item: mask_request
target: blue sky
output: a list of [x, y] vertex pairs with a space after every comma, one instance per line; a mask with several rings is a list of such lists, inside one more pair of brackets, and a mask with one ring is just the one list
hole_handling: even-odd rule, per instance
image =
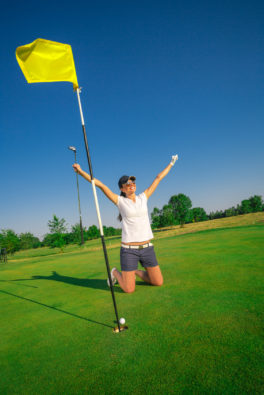
[[[28, 231], [40, 237], [48, 232], [47, 222], [55, 214], [66, 219], [69, 228], [79, 221], [75, 173], [71, 169], [74, 156], [66, 147], [73, 144], [78, 149], [78, 160], [84, 169], [88, 170], [77, 99], [70, 83], [27, 84], [15, 58], [15, 48], [41, 38], [72, 45], [79, 85], [83, 87], [81, 98], [95, 177], [100, 179], [118, 194], [117, 181], [122, 174], [136, 175], [138, 194], [148, 187], [159, 172], [169, 163], [171, 155], [178, 153], [179, 161], [149, 200], [150, 213], [154, 207], [162, 208], [173, 194], [183, 193], [190, 197], [193, 207], [202, 207], [208, 212], [228, 208], [255, 194], [264, 196], [263, 178], [264, 114], [263, 110], [264, 54], [264, 3], [260, 1], [111, 1], [78, 1], [72, 2], [62, 1], [41, 3], [12, 1], [2, 6], [2, 20], [0, 28], [2, 40], [1, 53], [0, 159], [1, 163], [0, 229], [10, 228], [19, 233]], [[98, 223], [90, 184], [80, 178], [80, 191], [83, 222], [86, 227]], [[103, 224], [118, 227], [117, 209], [99, 191], [98, 195]]]

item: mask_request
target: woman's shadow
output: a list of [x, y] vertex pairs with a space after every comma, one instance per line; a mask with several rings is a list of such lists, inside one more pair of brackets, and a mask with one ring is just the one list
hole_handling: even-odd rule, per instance
[[[66, 276], [61, 275], [55, 271], [53, 271], [51, 276], [31, 276], [33, 277], [29, 280], [50, 280], [74, 285], [79, 286], [90, 288], [99, 289], [103, 290], [108, 291], [110, 290], [107, 284], [107, 283], [106, 279], [93, 279], [89, 278], [85, 279]], [[119, 287], [115, 287], [115, 292], [122, 292], [122, 291]], [[17, 281], [21, 281], [19, 280], [14, 280]]]

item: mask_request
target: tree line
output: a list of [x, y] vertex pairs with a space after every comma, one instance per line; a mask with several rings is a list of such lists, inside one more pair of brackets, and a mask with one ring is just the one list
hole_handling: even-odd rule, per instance
[[[157, 229], [169, 226], [176, 225], [184, 226], [185, 223], [198, 222], [256, 212], [264, 211], [264, 205], [261, 196], [255, 195], [243, 201], [235, 207], [231, 207], [223, 211], [210, 212], [208, 215], [203, 208], [199, 207], [192, 208], [192, 203], [190, 198], [183, 194], [178, 194], [170, 198], [168, 204], [164, 205], [162, 209], [154, 208], [151, 214], [151, 223], [152, 229]], [[63, 250], [64, 246], [70, 244], [81, 244], [81, 231], [80, 224], [73, 225], [70, 232], [67, 231], [66, 219], [61, 219], [54, 215], [48, 223], [49, 231], [44, 237], [42, 242], [30, 232], [22, 233], [18, 235], [12, 229], [2, 229], [0, 233], [0, 249], [5, 249], [7, 254], [11, 254], [17, 251], [47, 246], [53, 248], [57, 247]], [[83, 227], [83, 235], [84, 241], [100, 238], [100, 232], [97, 226], [93, 225], [88, 228]], [[121, 229], [117, 229], [113, 227], [109, 227], [103, 226], [105, 237], [110, 236], [121, 235]]]
[[162, 209], [154, 208], [152, 214], [151, 212], [152, 228], [155, 229], [176, 225], [184, 226], [185, 223], [198, 222], [227, 217], [256, 212], [264, 211], [264, 205], [261, 196], [255, 195], [243, 201], [235, 207], [231, 207], [223, 211], [210, 212], [208, 215], [203, 208], [199, 207], [192, 208], [192, 203], [189, 197], [181, 193], [182, 194], [175, 195], [170, 198], [168, 204], [164, 205]]
[[[64, 218], [60, 219], [54, 214], [53, 217], [48, 223], [49, 231], [44, 237], [42, 241], [41, 241], [30, 232], [22, 233], [18, 235], [12, 229], [3, 229], [0, 233], [0, 248], [5, 248], [8, 255], [21, 250], [43, 247], [47, 246], [53, 248], [57, 247], [63, 250], [64, 245], [73, 244], [81, 244], [81, 231], [80, 224], [76, 224], [71, 227], [71, 231], [69, 233], [67, 230], [66, 220]], [[88, 228], [83, 227], [83, 237], [84, 241], [100, 238], [100, 231], [94, 224]], [[105, 236], [110, 236], [121, 235], [121, 229], [116, 229], [113, 227], [109, 227], [103, 226]]]

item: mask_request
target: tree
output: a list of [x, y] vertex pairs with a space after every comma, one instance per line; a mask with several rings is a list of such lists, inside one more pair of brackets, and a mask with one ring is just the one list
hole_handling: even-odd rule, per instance
[[230, 208], [225, 210], [225, 216], [227, 217], [236, 216], [238, 213], [238, 209], [234, 207], [232, 207]]
[[20, 247], [22, 250], [34, 248], [37, 248], [41, 246], [41, 244], [40, 240], [31, 233], [29, 232], [25, 232], [27, 233], [22, 233], [19, 235], [20, 243]]
[[192, 218], [193, 222], [197, 222], [204, 221], [208, 220], [208, 217], [204, 209], [200, 207], [196, 207], [198, 208], [194, 208], [191, 210], [192, 214]]
[[253, 195], [255, 196], [249, 198], [249, 200], [252, 212], [259, 212], [263, 210], [263, 204], [262, 197], [257, 195]]
[[171, 226], [172, 225], [176, 224], [176, 220], [174, 216], [173, 206], [170, 204], [166, 205], [164, 205], [161, 212], [160, 223], [161, 227]]
[[252, 211], [252, 209], [251, 205], [250, 200], [243, 200], [240, 205], [239, 210], [240, 214], [244, 214], [253, 212]]
[[110, 226], [110, 227], [103, 226], [104, 235], [107, 237], [112, 236], [118, 235], [120, 234], [120, 230]]
[[180, 224], [182, 228], [187, 221], [188, 221], [190, 213], [190, 210], [192, 206], [192, 202], [191, 202], [190, 198], [183, 194], [179, 194], [171, 197], [168, 204], [172, 206], [173, 214], [174, 217]]
[[55, 215], [53, 215], [53, 219], [49, 221], [48, 222], [48, 226], [50, 230], [51, 234], [51, 237], [47, 238], [47, 239], [51, 248], [57, 247], [61, 249], [62, 252], [64, 247], [66, 243], [66, 239], [64, 235], [62, 234], [67, 232], [66, 223], [65, 219], [64, 218], [60, 219]]
[[152, 223], [151, 222], [152, 229], [156, 229], [160, 227], [161, 227], [161, 211], [159, 209], [155, 207], [153, 210], [153, 212], [151, 214], [151, 221]]
[[53, 219], [49, 221], [48, 222], [48, 226], [52, 234], [55, 233], [61, 234], [62, 233], [66, 233], [67, 231], [66, 222], [64, 218], [60, 219], [55, 215], [53, 215]]
[[49, 234], [49, 233], [45, 235], [43, 239], [42, 244], [43, 246], [47, 246], [52, 247], [52, 246], [54, 239], [54, 234]]
[[[68, 242], [71, 243], [82, 244], [81, 233], [81, 228], [80, 223], [76, 223], [76, 224], [72, 226], [71, 233], [68, 234]], [[85, 228], [83, 228], [83, 232], [85, 232]]]
[[213, 220], [214, 219], [224, 218], [225, 216], [225, 211], [224, 213], [221, 209], [220, 211], [212, 212], [210, 212], [209, 217], [209, 219]]
[[98, 228], [94, 225], [93, 225], [89, 227], [87, 232], [86, 232], [88, 240], [93, 239], [99, 238], [100, 236], [100, 232]]
[[51, 247], [52, 248], [56, 248], [56, 247], [61, 249], [62, 252], [64, 247], [66, 243], [66, 239], [65, 234], [57, 233], [53, 233], [51, 234], [46, 234], [43, 240], [42, 245]]
[[20, 249], [20, 240], [16, 233], [13, 230], [9, 229], [2, 229], [2, 231], [0, 234], [0, 247], [2, 248], [6, 248], [7, 255], [8, 254], [12, 254]]
[[64, 235], [60, 233], [56, 233], [52, 234], [54, 238], [53, 240], [52, 247], [56, 247], [61, 249], [61, 252], [63, 252], [63, 249], [66, 243], [66, 241]]

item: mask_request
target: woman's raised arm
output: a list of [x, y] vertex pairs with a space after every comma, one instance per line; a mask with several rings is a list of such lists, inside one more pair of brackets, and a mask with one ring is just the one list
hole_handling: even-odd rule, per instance
[[[93, 179], [96, 186], [102, 190], [102, 191], [110, 201], [117, 205], [118, 201], [118, 195], [114, 193], [105, 185], [99, 180], [98, 180], [94, 178], [95, 179]], [[76, 164], [73, 164], [74, 171], [78, 174], [79, 174], [85, 179], [90, 182], [91, 182], [91, 176], [87, 173], [81, 169], [80, 165], [75, 163]]]
[[149, 188], [147, 188], [144, 192], [147, 198], [148, 199], [153, 193], [162, 179], [168, 174], [172, 167], [175, 163], [178, 158], [178, 155], [173, 155], [170, 163], [163, 171], [159, 173]]

